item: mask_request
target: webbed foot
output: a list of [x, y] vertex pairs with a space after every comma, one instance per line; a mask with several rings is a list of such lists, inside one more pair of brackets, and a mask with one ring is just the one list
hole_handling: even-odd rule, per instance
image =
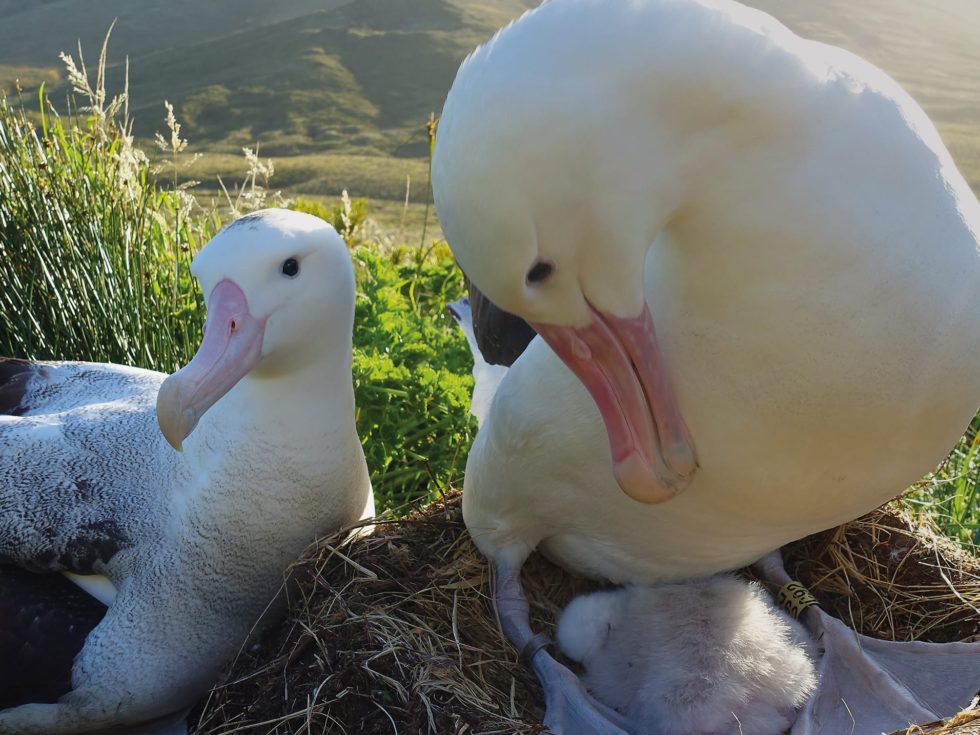
[[980, 643], [952, 643], [944, 644], [882, 641], [858, 634], [840, 621], [817, 608], [808, 613], [808, 626], [824, 651], [818, 669], [819, 687], [798, 717], [791, 735], [826, 735], [852, 732], [856, 735], [878, 735], [952, 716], [968, 705], [980, 686]]
[[541, 652], [534, 658], [533, 667], [543, 687], [546, 705], [545, 725], [556, 735], [628, 735], [624, 719], [616, 712], [593, 698], [576, 675], [545, 652]]
[[[818, 669], [818, 688], [800, 712], [791, 735], [878, 735], [952, 716], [968, 706], [980, 687], [980, 643], [960, 643], [894, 642], [875, 639], [859, 634], [815, 605], [802, 612], [801, 619], [822, 651]], [[760, 561], [756, 566], [769, 581], [784, 588], [791, 582], [777, 550]]]

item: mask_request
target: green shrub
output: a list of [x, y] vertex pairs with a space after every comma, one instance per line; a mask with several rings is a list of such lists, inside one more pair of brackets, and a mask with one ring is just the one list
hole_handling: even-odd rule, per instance
[[299, 198], [290, 205], [291, 209], [311, 214], [320, 218], [332, 225], [348, 244], [352, 246], [359, 243], [359, 235], [367, 219], [368, 211], [368, 204], [366, 199], [360, 198], [351, 200], [345, 189], [342, 193], [341, 201], [329, 208], [321, 203], [303, 198]]
[[460, 473], [476, 426], [469, 413], [472, 359], [456, 324], [445, 312], [446, 303], [462, 296], [463, 283], [451, 255], [444, 246], [429, 254], [416, 250], [408, 260], [393, 259], [366, 245], [352, 251], [359, 285], [355, 322], [354, 380], [357, 403], [357, 424], [372, 474], [378, 507], [398, 507], [417, 498], [431, 497]]

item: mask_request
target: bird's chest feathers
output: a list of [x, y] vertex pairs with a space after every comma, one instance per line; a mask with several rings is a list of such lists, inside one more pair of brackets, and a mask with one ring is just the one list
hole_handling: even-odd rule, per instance
[[188, 447], [184, 481], [177, 487], [174, 507], [177, 517], [184, 520], [194, 517], [205, 517], [219, 522], [245, 526], [264, 523], [263, 519], [294, 515], [316, 503], [325, 485], [336, 472], [332, 439], [328, 434], [294, 436], [284, 442], [272, 432], [268, 434], [253, 432], [243, 441], [233, 434], [208, 432], [193, 446]]

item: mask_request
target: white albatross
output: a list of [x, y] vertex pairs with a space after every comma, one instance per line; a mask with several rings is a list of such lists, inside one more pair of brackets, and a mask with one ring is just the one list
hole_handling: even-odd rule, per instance
[[[108, 364], [2, 362], [0, 434], [0, 557], [2, 681], [0, 733], [183, 732], [185, 712], [217, 679], [279, 591], [287, 568], [313, 539], [373, 514], [372, 489], [354, 422], [354, 400], [351, 376], [354, 275], [345, 244], [332, 228], [313, 216], [282, 210], [262, 210], [226, 226], [195, 258], [192, 268], [206, 295], [208, 316], [201, 346], [189, 364], [172, 376]], [[27, 575], [22, 571], [105, 575], [107, 612], [57, 575]]]
[[[941, 460], [980, 406], [980, 332], [980, 206], [921, 108], [884, 73], [849, 52], [799, 38], [766, 14], [727, 0], [551, 0], [500, 32], [463, 62], [446, 102], [433, 155], [433, 187], [440, 221], [462, 269], [492, 302], [532, 323], [540, 335], [503, 378], [467, 461], [463, 515], [476, 544], [497, 565], [497, 601], [504, 632], [526, 654], [544, 685], [548, 726], [560, 733], [621, 733], [572, 673], [552, 659], [530, 628], [519, 568], [535, 547], [571, 572], [623, 584], [691, 579], [749, 564], [790, 541], [854, 518], [895, 496]], [[861, 641], [842, 632], [822, 658], [820, 687], [792, 732], [873, 735], [964, 706], [980, 685], [980, 646], [861, 648]], [[823, 612], [805, 612], [812, 634], [827, 633]]]

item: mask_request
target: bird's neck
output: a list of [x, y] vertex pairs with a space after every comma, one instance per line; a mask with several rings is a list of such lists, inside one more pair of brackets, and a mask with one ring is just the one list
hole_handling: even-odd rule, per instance
[[216, 442], [274, 446], [280, 443], [301, 441], [319, 444], [329, 437], [348, 439], [357, 437], [354, 428], [354, 398], [351, 371], [351, 354], [349, 350], [331, 355], [325, 354], [282, 372], [253, 373], [246, 376], [207, 412], [186, 443], [191, 444], [196, 436], [198, 445], [214, 446]]

